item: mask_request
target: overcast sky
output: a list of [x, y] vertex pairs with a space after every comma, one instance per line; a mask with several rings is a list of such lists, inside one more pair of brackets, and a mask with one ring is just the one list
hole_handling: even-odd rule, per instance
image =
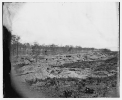
[[48, 44], [67, 45], [74, 45], [74, 46], [78, 45], [84, 47], [104, 48], [108, 48], [112, 50], [118, 50], [118, 32], [119, 34], [118, 28], [119, 30], [118, 23], [118, 12], [116, 3], [112, 3], [108, 2], [110, 3], [28, 3], [23, 6], [15, 16], [12, 22], [12, 26], [13, 34], [18, 34], [21, 38], [21, 42], [23, 43], [28, 42], [30, 43], [37, 42], [40, 44]]

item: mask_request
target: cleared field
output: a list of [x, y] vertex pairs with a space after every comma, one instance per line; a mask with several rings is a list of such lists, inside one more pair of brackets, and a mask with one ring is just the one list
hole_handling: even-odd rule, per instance
[[15, 61], [12, 62], [12, 66], [14, 71], [14, 76], [22, 82], [28, 85], [32, 91], [37, 91], [38, 94], [42, 93], [46, 95], [46, 97], [60, 97], [58, 98], [65, 97], [76, 98], [81, 97], [85, 98], [92, 97], [119, 97], [118, 87], [119, 89], [118, 83], [119, 77], [119, 73], [118, 68], [119, 70], [117, 54], [104, 54], [100, 52], [89, 52], [87, 53], [68, 54], [60, 55], [40, 56], [37, 62], [33, 58], [28, 56], [20, 57]]

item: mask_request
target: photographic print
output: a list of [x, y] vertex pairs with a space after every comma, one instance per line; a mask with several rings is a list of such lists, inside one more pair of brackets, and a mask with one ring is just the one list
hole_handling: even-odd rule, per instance
[[3, 97], [6, 98], [120, 98], [120, 74], [119, 53], [120, 49], [119, 44], [120, 28], [119, 30], [120, 2], [30, 2], [3, 2], [2, 5], [3, 12], [2, 17], [3, 15]]

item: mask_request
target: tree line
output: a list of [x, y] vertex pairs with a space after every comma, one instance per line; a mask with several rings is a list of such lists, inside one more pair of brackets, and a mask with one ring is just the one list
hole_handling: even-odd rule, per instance
[[[12, 35], [11, 42], [11, 54], [12, 56], [16, 56], [18, 57], [20, 55], [29, 55], [36, 56], [41, 54], [42, 55], [51, 55], [49, 54], [53, 55], [58, 54], [73, 53], [77, 53], [83, 51], [94, 50], [98, 50], [94, 48], [83, 48], [80, 46], [75, 46], [69, 45], [61, 46], [53, 44], [49, 45], [44, 45], [46, 44], [40, 45], [40, 44], [36, 42], [35, 41], [33, 45], [29, 43], [21, 43], [20, 41], [20, 37], [16, 35]], [[102, 50], [106, 51], [110, 51], [111, 50], [105, 49]]]

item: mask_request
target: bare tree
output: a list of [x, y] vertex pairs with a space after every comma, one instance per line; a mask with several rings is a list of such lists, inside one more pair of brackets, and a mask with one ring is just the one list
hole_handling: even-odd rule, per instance
[[17, 59], [18, 57], [18, 46], [20, 38], [19, 36], [16, 37], [17, 45]]
[[40, 55], [40, 47], [36, 41], [32, 47], [32, 53], [34, 57], [36, 60], [37, 63], [38, 56]]
[[15, 53], [15, 49], [16, 51], [17, 57], [18, 59], [18, 46], [20, 38], [19, 36], [13, 35], [12, 34], [11, 44], [13, 52], [13, 56]]

